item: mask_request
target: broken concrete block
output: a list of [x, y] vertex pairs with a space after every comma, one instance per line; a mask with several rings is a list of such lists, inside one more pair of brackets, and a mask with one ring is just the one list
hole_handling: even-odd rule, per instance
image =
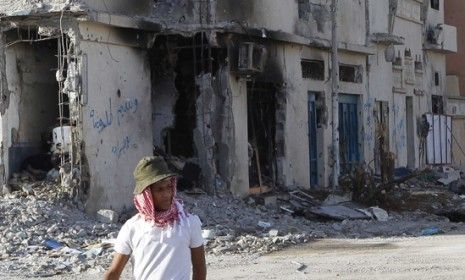
[[117, 222], [119, 217], [118, 213], [112, 210], [106, 209], [102, 209], [97, 212], [97, 219], [99, 222], [106, 223], [115, 223]]
[[249, 205], [251, 205], [255, 204], [255, 200], [253, 198], [249, 197], [247, 201], [248, 206]]
[[301, 272], [307, 268], [307, 266], [306, 265], [296, 261], [290, 261], [294, 264], [298, 266], [297, 267], [296, 270], [300, 272]]
[[455, 193], [460, 195], [464, 195], [465, 193], [465, 180], [461, 179], [460, 180], [453, 182], [449, 185], [449, 190]]
[[212, 239], [214, 239], [216, 236], [216, 232], [213, 230], [208, 229], [206, 230], [202, 230], [202, 237], [207, 240]]
[[259, 198], [259, 203], [265, 206], [273, 206], [277, 205], [277, 197], [274, 195], [264, 195]]
[[277, 204], [278, 197], [275, 195], [271, 193], [267, 193], [269, 194], [259, 194], [250, 196], [249, 200], [249, 202], [251, 198], [256, 204], [262, 205], [269, 208], [270, 207], [275, 207]]
[[458, 181], [456, 180], [460, 179], [460, 175], [456, 177], [454, 176], [455, 177], [443, 178], [439, 179], [438, 182], [446, 186], [452, 183], [453, 182]]
[[4, 195], [11, 193], [12, 190], [10, 185], [6, 184], [4, 184], [3, 186], [2, 184], [1, 194]]
[[279, 235], [279, 231], [275, 229], [271, 229], [273, 230], [270, 230], [268, 234], [269, 234], [269, 237], [277, 237]]
[[324, 202], [321, 204], [327, 206], [336, 205], [345, 202], [351, 201], [351, 199], [349, 195], [339, 196], [340, 195], [338, 195], [332, 194], [328, 195]]
[[58, 179], [60, 175], [59, 171], [55, 169], [51, 169], [47, 174], [46, 176], [47, 180], [52, 180], [50, 181], [56, 180]]
[[32, 194], [34, 193], [33, 188], [36, 184], [37, 183], [34, 183], [32, 184], [23, 185], [22, 187], [22, 191], [26, 192], [28, 194]]
[[442, 177], [437, 181], [444, 185], [449, 185], [449, 184], [458, 180], [461, 178], [460, 170], [456, 170], [451, 167], [443, 167], [443, 172], [439, 174]]
[[266, 229], [266, 228], [270, 228], [272, 226], [271, 223], [262, 221], [260, 221], [256, 224], [260, 227]]
[[330, 219], [338, 220], [353, 219], [366, 219], [371, 218], [364, 213], [355, 209], [340, 205], [333, 206], [329, 206], [313, 207], [308, 210], [313, 214]]
[[378, 207], [370, 207], [369, 210], [378, 221], [384, 222], [388, 221], [389, 216], [387, 212], [384, 210]]

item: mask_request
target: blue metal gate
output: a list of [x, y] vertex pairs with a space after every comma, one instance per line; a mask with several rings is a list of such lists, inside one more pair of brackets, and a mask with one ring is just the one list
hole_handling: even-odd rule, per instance
[[341, 94], [339, 102], [339, 129], [340, 151], [341, 170], [343, 173], [351, 168], [353, 164], [360, 160], [359, 145], [358, 103], [358, 97], [355, 95], [351, 95]]
[[317, 154], [317, 142], [316, 144], [317, 136], [317, 120], [316, 113], [315, 98], [315, 94], [310, 92], [308, 100], [308, 113], [309, 147], [310, 172], [310, 182], [311, 186], [316, 186], [318, 183], [318, 175]]

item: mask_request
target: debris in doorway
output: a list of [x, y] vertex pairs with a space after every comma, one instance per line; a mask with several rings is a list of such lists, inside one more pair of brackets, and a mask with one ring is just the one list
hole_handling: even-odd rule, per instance
[[273, 194], [268, 193], [268, 194], [261, 195], [255, 196], [255, 202], [265, 206], [266, 207], [276, 206], [277, 204], [277, 196]]
[[188, 163], [185, 163], [183, 168], [180, 174], [182, 174], [181, 175], [178, 182], [179, 190], [183, 190], [195, 188], [202, 188], [201, 179], [202, 178], [201, 173], [202, 171], [199, 165], [191, 162], [186, 162]]
[[29, 172], [33, 176], [35, 180], [41, 180], [45, 179], [47, 172], [53, 168], [57, 166], [57, 162], [53, 162], [54, 158], [50, 154], [44, 153], [33, 155], [23, 160], [22, 165], [22, 170]]

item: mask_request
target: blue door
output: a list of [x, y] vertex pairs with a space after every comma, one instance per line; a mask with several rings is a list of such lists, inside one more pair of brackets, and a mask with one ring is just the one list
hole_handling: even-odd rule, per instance
[[318, 183], [318, 176], [317, 153], [317, 146], [316, 142], [317, 138], [317, 119], [315, 101], [315, 93], [310, 92], [308, 102], [308, 122], [309, 136], [308, 134], [309, 140], [309, 149], [310, 171], [310, 182], [311, 186], [316, 186]]
[[351, 169], [352, 165], [360, 160], [359, 145], [358, 105], [358, 97], [355, 95], [351, 95], [341, 94], [339, 102], [339, 130], [340, 154], [341, 171], [344, 173]]

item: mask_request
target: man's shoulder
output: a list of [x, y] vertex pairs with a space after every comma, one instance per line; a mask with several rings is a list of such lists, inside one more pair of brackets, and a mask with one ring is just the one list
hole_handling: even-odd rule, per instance
[[140, 215], [138, 214], [136, 214], [125, 222], [123, 226], [127, 227], [131, 227], [136, 225], [144, 221]]
[[187, 216], [187, 218], [189, 222], [189, 224], [196, 224], [200, 223], [201, 225], [201, 221], [199, 217], [200, 216], [190, 213]]

